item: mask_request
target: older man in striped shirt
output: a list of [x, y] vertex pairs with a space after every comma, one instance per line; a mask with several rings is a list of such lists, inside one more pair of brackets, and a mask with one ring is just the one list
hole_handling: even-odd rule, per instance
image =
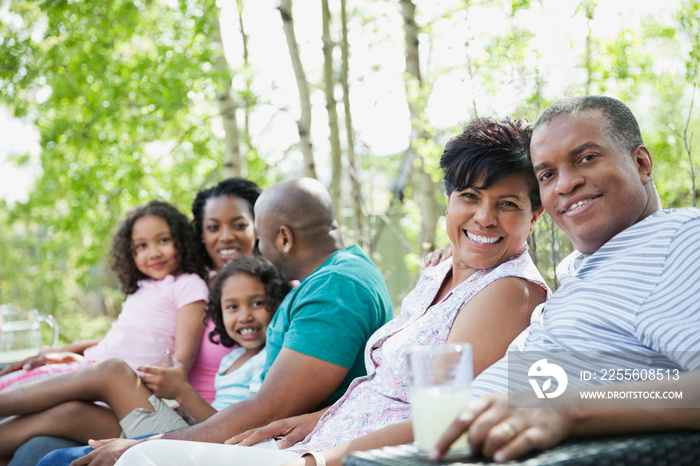
[[[507, 356], [477, 377], [472, 387], [475, 400], [445, 433], [431, 457], [436, 460], [459, 434], [467, 430], [472, 449], [501, 462], [515, 458], [530, 450], [549, 448], [567, 437], [622, 432], [682, 428], [700, 428], [700, 409], [669, 409], [665, 407], [700, 407], [700, 242], [700, 209], [663, 210], [651, 176], [653, 159], [643, 143], [636, 119], [623, 103], [610, 97], [586, 96], [559, 101], [548, 108], [537, 121], [531, 142], [531, 156], [545, 209], [577, 249], [556, 268], [561, 285], [551, 299], [533, 312], [531, 326], [512, 343]], [[592, 381], [612, 384], [594, 386], [589, 392], [617, 393], [614, 408], [599, 401], [583, 403], [580, 385]], [[554, 393], [549, 381], [540, 386], [537, 379], [555, 365], [565, 367], [570, 376], [556, 382], [563, 388]], [[683, 392], [683, 400], [656, 400], [656, 405], [643, 397], [668, 388]], [[516, 391], [540, 399], [537, 408], [512, 407], [520, 401]], [[518, 373], [518, 361], [528, 353], [539, 359]], [[567, 387], [571, 387], [555, 406], [553, 399]]]

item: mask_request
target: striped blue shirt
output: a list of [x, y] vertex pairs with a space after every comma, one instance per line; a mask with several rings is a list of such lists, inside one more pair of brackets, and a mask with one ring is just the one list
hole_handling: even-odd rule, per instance
[[266, 359], [266, 349], [264, 348], [257, 354], [248, 360], [239, 368], [227, 374], [226, 372], [233, 364], [236, 360], [245, 353], [245, 348], [239, 347], [235, 347], [229, 354], [223, 357], [218, 371], [215, 377], [216, 398], [211, 404], [215, 409], [219, 411], [231, 405], [247, 399], [254, 395], [259, 391], [262, 384], [262, 373]]
[[[684, 372], [700, 368], [700, 251], [700, 209], [688, 208], [658, 211], [618, 234], [593, 254], [587, 255], [575, 252], [562, 261], [556, 271], [562, 285], [548, 302], [538, 307], [533, 313], [530, 326], [510, 346], [508, 351], [574, 352], [567, 355], [567, 361], [581, 359], [570, 369], [583, 370], [591, 368], [584, 352], [610, 351], [624, 359], [624, 368], [672, 367]], [[508, 391], [508, 359], [507, 355], [476, 378], [472, 387], [472, 397]], [[531, 389], [526, 379], [522, 386], [510, 387], [511, 391]], [[609, 367], [615, 367], [615, 361], [610, 361]]]

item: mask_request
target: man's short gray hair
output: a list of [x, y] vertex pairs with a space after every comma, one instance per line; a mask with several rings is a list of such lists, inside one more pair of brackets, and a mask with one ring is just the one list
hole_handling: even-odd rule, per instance
[[632, 153], [639, 145], [643, 145], [641, 133], [636, 119], [629, 108], [623, 103], [615, 98], [603, 96], [580, 96], [561, 100], [548, 107], [537, 120], [534, 128], [535, 132], [539, 126], [550, 122], [557, 116], [563, 114], [575, 114], [587, 110], [600, 110], [605, 116], [608, 122], [603, 131], [617, 143], [620, 148], [628, 153]]

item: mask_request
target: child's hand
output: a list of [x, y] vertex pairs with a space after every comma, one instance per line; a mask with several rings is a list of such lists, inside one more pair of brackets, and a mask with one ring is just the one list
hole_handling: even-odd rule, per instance
[[146, 386], [158, 397], [168, 399], [177, 399], [184, 389], [188, 384], [185, 371], [184, 366], [180, 361], [173, 357], [173, 366], [169, 367], [153, 366], [149, 365], [145, 366], [141, 366], [137, 369], [142, 373], [141, 378]]
[[0, 376], [22, 369], [24, 370], [28, 370], [48, 364], [55, 364], [79, 362], [83, 360], [82, 356], [75, 353], [67, 352], [44, 352], [15, 363], [0, 371]]

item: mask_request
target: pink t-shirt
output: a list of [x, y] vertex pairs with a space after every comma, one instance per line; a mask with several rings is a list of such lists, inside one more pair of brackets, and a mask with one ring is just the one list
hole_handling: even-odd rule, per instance
[[208, 336], [215, 326], [214, 322], [209, 320], [202, 338], [198, 355], [191, 368], [188, 374], [188, 380], [190, 384], [207, 402], [211, 404], [215, 398], [216, 392], [214, 385], [215, 376], [223, 357], [231, 352], [232, 348], [228, 348], [220, 344], [216, 344], [211, 342]]
[[93, 362], [115, 357], [122, 359], [134, 370], [141, 365], [159, 363], [162, 353], [167, 349], [173, 350], [176, 332], [178, 311], [181, 307], [199, 301], [208, 301], [208, 288], [203, 279], [193, 274], [181, 274], [176, 277], [169, 275], [158, 281], [150, 279], [140, 281], [138, 290], [127, 297], [123, 304], [121, 313], [105, 337], [96, 345], [87, 349], [84, 353], [86, 360]]

